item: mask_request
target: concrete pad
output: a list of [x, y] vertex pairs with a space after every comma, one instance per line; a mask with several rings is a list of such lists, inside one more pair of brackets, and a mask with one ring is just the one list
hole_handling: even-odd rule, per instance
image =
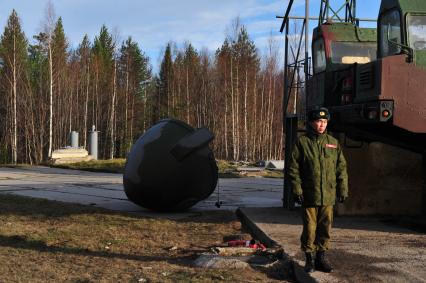
[[[140, 207], [127, 200], [122, 183], [122, 174], [100, 173], [38, 166], [32, 167], [0, 168], [0, 193], [9, 193], [13, 194], [88, 205], [92, 205], [113, 210], [146, 214], [150, 211]], [[255, 178], [236, 178], [234, 179], [220, 179], [216, 191], [205, 200], [200, 202], [190, 209], [188, 213], [196, 213], [200, 211], [215, 210], [234, 210], [239, 207], [282, 206], [281, 200], [282, 196], [283, 179]], [[219, 208], [215, 206], [218, 196], [222, 204]], [[171, 213], [170, 217], [179, 217], [183, 215], [175, 216]], [[166, 214], [158, 214], [163, 216]]]
[[307, 274], [303, 271], [304, 259], [299, 240], [302, 229], [302, 223], [299, 211], [289, 211], [282, 208], [240, 208], [238, 212], [245, 225], [261, 240], [267, 244], [281, 246], [284, 250], [294, 261], [295, 273], [299, 282], [366, 282], [370, 281], [377, 282], [426, 282], [426, 255], [424, 251], [426, 244], [426, 235], [398, 226], [385, 222], [382, 218], [344, 217], [336, 217], [332, 233], [332, 248], [327, 254], [330, 261], [335, 268], [332, 274], [317, 272]]

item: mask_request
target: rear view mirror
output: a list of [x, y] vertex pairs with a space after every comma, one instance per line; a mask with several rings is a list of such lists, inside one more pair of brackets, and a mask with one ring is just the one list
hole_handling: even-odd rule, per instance
[[414, 53], [412, 48], [403, 44], [397, 42], [398, 38], [394, 38], [390, 39], [390, 30], [391, 26], [389, 22], [387, 26], [386, 39], [389, 45], [392, 45], [397, 47], [398, 49], [398, 53], [401, 52], [402, 52], [408, 56], [407, 58], [407, 62], [413, 62]]

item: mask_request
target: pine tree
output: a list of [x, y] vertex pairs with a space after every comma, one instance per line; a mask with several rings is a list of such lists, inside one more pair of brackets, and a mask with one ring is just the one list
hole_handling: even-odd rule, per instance
[[237, 93], [241, 93], [243, 97], [242, 101], [243, 115], [243, 144], [244, 160], [248, 161], [250, 152], [248, 138], [249, 140], [249, 131], [248, 110], [247, 108], [249, 104], [254, 104], [254, 97], [249, 97], [249, 94], [254, 94], [248, 90], [254, 88], [253, 84], [256, 80], [256, 75], [259, 69], [259, 60], [256, 47], [253, 41], [249, 37], [247, 31], [243, 25], [239, 32], [237, 41], [234, 43], [233, 47], [234, 55], [236, 59], [238, 68], [237, 72], [241, 78], [237, 80], [242, 82], [242, 84], [238, 86], [241, 90]]
[[28, 77], [28, 58], [27, 49], [28, 45], [27, 40], [21, 28], [20, 19], [14, 9], [8, 19], [4, 32], [1, 37], [0, 48], [0, 55], [3, 60], [2, 71], [2, 95], [3, 103], [0, 104], [7, 109], [2, 110], [7, 113], [7, 119], [3, 125], [5, 133], [10, 133], [10, 140], [5, 143], [9, 144], [11, 149], [11, 160], [15, 165], [18, 160], [18, 151], [21, 152], [18, 147], [18, 122], [25, 116], [19, 117], [18, 111], [23, 100]]
[[108, 133], [111, 133], [113, 125], [110, 120], [113, 110], [111, 107], [111, 100], [113, 96], [114, 88], [113, 84], [115, 75], [114, 70], [114, 54], [115, 46], [111, 35], [105, 25], [103, 25], [98, 36], [95, 38], [92, 50], [93, 56], [94, 89], [92, 101], [92, 124], [96, 126], [96, 128], [101, 129], [101, 140], [104, 142], [101, 145], [100, 151], [103, 157], [109, 156], [110, 151], [109, 151], [107, 146], [111, 141]]
[[217, 96], [223, 97], [222, 108], [224, 112], [222, 133], [223, 141], [219, 143], [224, 147], [222, 155], [224, 159], [228, 159], [229, 157], [228, 132], [229, 133], [228, 125], [229, 107], [229, 102], [231, 95], [231, 90], [230, 86], [232, 83], [228, 77], [231, 72], [230, 71], [232, 55], [231, 47], [227, 38], [225, 40], [220, 49], [217, 50], [215, 56], [215, 66], [218, 78], [216, 82], [217, 86]]
[[53, 93], [55, 94], [53, 100], [53, 112], [54, 122], [56, 123], [56, 127], [54, 127], [54, 148], [59, 148], [67, 145], [68, 137], [72, 129], [71, 121], [72, 123], [71, 115], [73, 108], [73, 100], [69, 92], [71, 87], [67, 85], [67, 68], [68, 54], [67, 52], [68, 44], [66, 39], [61, 17], [59, 17], [55, 25], [52, 36], [52, 41], [51, 45], [52, 51], [52, 63], [53, 85]]
[[133, 41], [130, 36], [121, 46], [119, 64], [119, 68], [122, 80], [124, 91], [124, 103], [122, 103], [124, 116], [122, 119], [124, 124], [124, 129], [122, 135], [122, 141], [123, 147], [122, 154], [127, 154], [134, 139], [135, 113], [135, 104], [140, 101], [142, 109], [142, 127], [137, 125], [139, 130], [143, 131], [146, 123], [146, 99], [147, 90], [151, 77], [151, 69], [149, 65], [149, 59], [142, 52], [137, 43]]
[[81, 90], [84, 95], [84, 101], [83, 128], [83, 144], [84, 148], [87, 148], [87, 140], [88, 118], [89, 95], [90, 81], [90, 67], [91, 49], [91, 45], [87, 33], [84, 37], [77, 50], [77, 55], [79, 59], [81, 72], [82, 90]]
[[30, 45], [29, 50], [29, 68], [30, 88], [33, 94], [34, 100], [33, 98], [32, 110], [34, 117], [34, 128], [35, 126], [33, 141], [35, 144], [34, 157], [35, 155], [35, 163], [41, 163], [45, 158], [46, 146], [49, 139], [45, 137], [49, 130], [47, 126], [48, 125], [49, 103], [49, 96], [48, 98], [49, 90], [48, 86], [49, 76], [49, 63], [42, 44], [39, 40], [38, 44]]
[[197, 84], [199, 68], [199, 57], [196, 51], [191, 44], [187, 44], [184, 55], [185, 75], [185, 83], [186, 105], [186, 119], [187, 123], [192, 124], [195, 119], [190, 117], [190, 113], [194, 113], [193, 108], [192, 110], [193, 105], [192, 105], [197, 98], [198, 92], [198, 88]]
[[168, 42], [165, 52], [161, 65], [159, 75], [159, 91], [158, 95], [159, 95], [158, 99], [159, 105], [159, 114], [160, 118], [169, 117], [170, 113], [170, 99], [172, 95], [172, 90], [173, 70], [172, 65], [173, 63], [171, 53], [171, 44]]

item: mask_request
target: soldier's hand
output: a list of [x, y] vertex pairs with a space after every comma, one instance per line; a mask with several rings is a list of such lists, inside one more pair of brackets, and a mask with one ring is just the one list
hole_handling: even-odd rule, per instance
[[338, 199], [339, 203], [344, 203], [344, 202], [346, 198], [347, 197], [341, 196], [339, 196]]
[[304, 204], [303, 203], [303, 195], [294, 195], [294, 201], [300, 205]]

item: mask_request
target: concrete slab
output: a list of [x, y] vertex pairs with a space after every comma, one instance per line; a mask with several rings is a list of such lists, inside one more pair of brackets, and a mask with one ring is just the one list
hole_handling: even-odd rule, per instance
[[[151, 212], [128, 201], [123, 188], [121, 174], [100, 173], [38, 166], [40, 167], [0, 168], [0, 192], [66, 202], [97, 206], [113, 210], [147, 214]], [[253, 178], [237, 178], [233, 179], [220, 179], [216, 190], [209, 198], [196, 204], [189, 212], [194, 213], [200, 211], [224, 209], [233, 211], [239, 207], [262, 207], [267, 206], [271, 207], [282, 206], [281, 200], [283, 183], [283, 179]], [[218, 209], [215, 204], [219, 200], [223, 203]]]
[[332, 234], [332, 248], [328, 253], [328, 258], [335, 268], [332, 274], [314, 272], [308, 275], [303, 271], [304, 259], [300, 247], [299, 238], [302, 230], [300, 212], [284, 210], [283, 208], [240, 208], [238, 212], [244, 223], [259, 238], [267, 244], [281, 246], [288, 255], [294, 260], [295, 274], [300, 282], [426, 282], [426, 256], [424, 252], [426, 245], [426, 235], [386, 222], [383, 218], [361, 217], [336, 217]]

